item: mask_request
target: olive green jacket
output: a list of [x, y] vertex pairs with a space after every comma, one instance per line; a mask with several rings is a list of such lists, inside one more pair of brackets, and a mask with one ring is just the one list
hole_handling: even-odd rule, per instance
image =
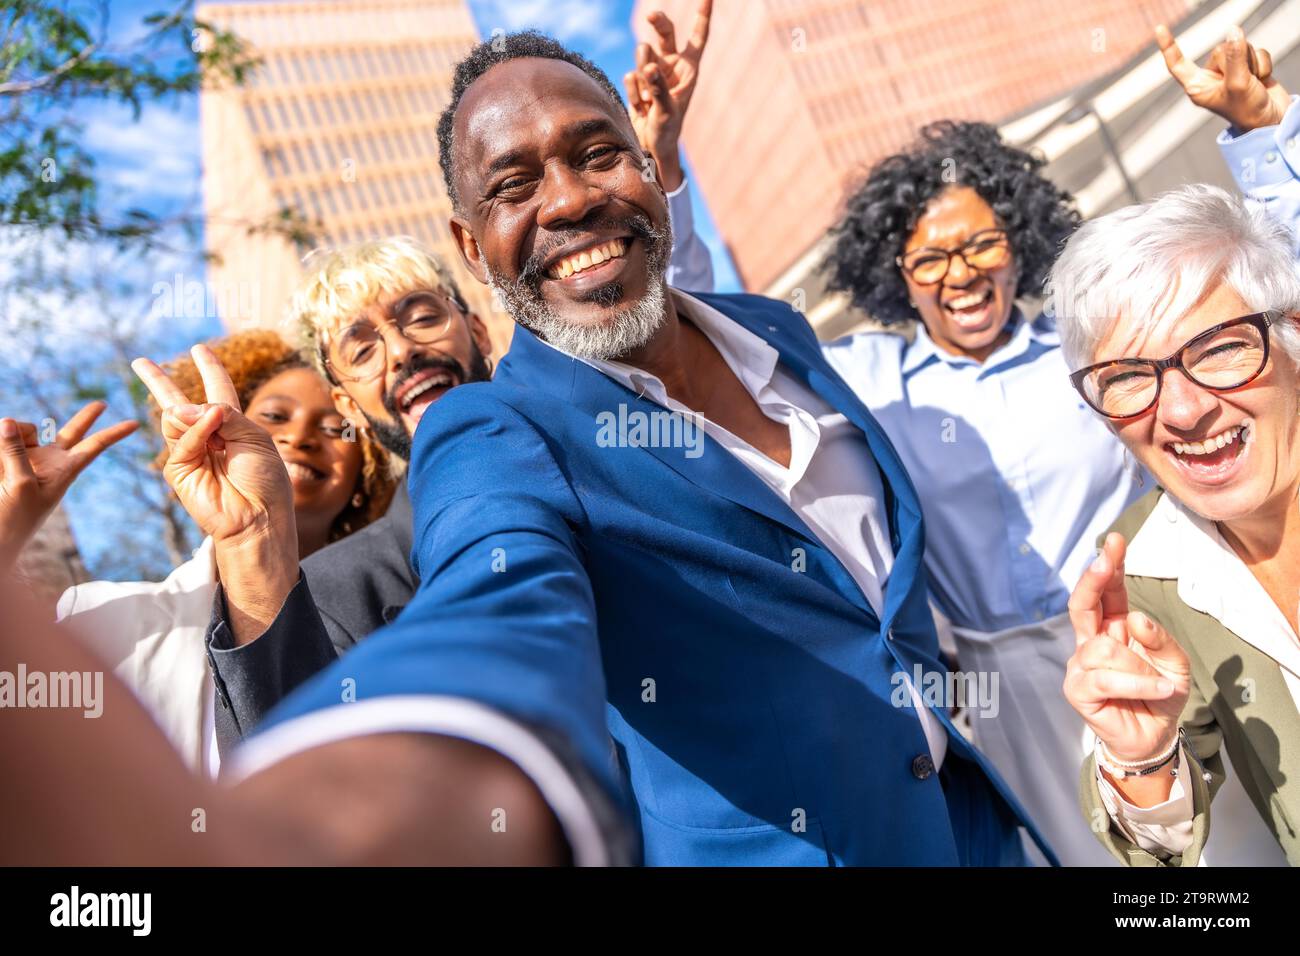
[[[1292, 865], [1300, 864], [1300, 715], [1277, 661], [1245, 641], [1208, 614], [1190, 607], [1179, 597], [1178, 580], [1127, 574], [1126, 583], [1130, 605], [1161, 624], [1188, 654], [1192, 670], [1192, 687], [1181, 721], [1194, 761], [1187, 761], [1194, 800], [1193, 841], [1180, 856], [1157, 855], [1140, 848], [1109, 821], [1096, 778], [1095, 758], [1085, 760], [1080, 779], [1080, 805], [1104, 846], [1123, 863], [1134, 866], [1196, 866], [1209, 834], [1212, 798], [1224, 780], [1223, 748], [1227, 753], [1245, 791]], [[1129, 507], [1111, 529], [1120, 532], [1130, 544], [1156, 508], [1163, 491], [1157, 488]]]

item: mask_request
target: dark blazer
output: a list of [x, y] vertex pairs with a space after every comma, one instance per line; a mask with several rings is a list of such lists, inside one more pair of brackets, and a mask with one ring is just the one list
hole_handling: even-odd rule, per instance
[[216, 725], [220, 750], [247, 734], [290, 691], [365, 637], [396, 617], [417, 590], [418, 580], [409, 563], [413, 535], [411, 504], [404, 479], [400, 484], [385, 515], [363, 529], [312, 554], [302, 562], [302, 576], [273, 623], [263, 635], [249, 644], [236, 647], [229, 630], [223, 590], [218, 587], [206, 636], [209, 660], [216, 686]]

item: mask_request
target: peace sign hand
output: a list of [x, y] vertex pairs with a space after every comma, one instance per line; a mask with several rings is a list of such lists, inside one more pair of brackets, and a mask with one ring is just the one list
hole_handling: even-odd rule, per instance
[[1169, 746], [1177, 734], [1179, 719], [1190, 692], [1191, 674], [1187, 654], [1163, 628], [1140, 612], [1129, 612], [1123, 566], [1126, 544], [1122, 534], [1110, 533], [1099, 556], [1083, 576], [1069, 599], [1069, 614], [1077, 636], [1076, 651], [1068, 663], [1063, 690], [1068, 700], [1116, 759], [1138, 762], [1159, 754]]
[[131, 364], [162, 410], [162, 432], [169, 454], [162, 473], [188, 513], [217, 546], [241, 544], [249, 540], [293, 536], [294, 554], [296, 549], [292, 488], [286, 469], [269, 434], [248, 420], [240, 411], [238, 395], [227, 373], [211, 349], [199, 344], [190, 351], [205, 386], [206, 405], [194, 405], [158, 365], [143, 357]]
[[1170, 73], [1178, 81], [1194, 104], [1217, 114], [1242, 133], [1261, 127], [1280, 123], [1290, 104], [1290, 95], [1272, 75], [1272, 60], [1267, 50], [1250, 46], [1240, 27], [1233, 27], [1226, 40], [1214, 48], [1204, 68], [1186, 58], [1166, 26], [1156, 27], [1156, 38]]
[[699, 63], [708, 38], [713, 0], [701, 0], [687, 45], [678, 51], [673, 23], [663, 11], [654, 11], [646, 18], [657, 34], [654, 48], [648, 43], [638, 44], [636, 52], [637, 68], [624, 75], [632, 122], [642, 148], [651, 154], [659, 165], [664, 187], [670, 192], [679, 186], [682, 178], [678, 146], [683, 121], [699, 76]]
[[107, 406], [103, 401], [94, 401], [81, 408], [57, 433], [54, 441], [47, 445], [40, 444], [35, 424], [0, 418], [0, 568], [7, 567], [52, 511], [81, 472], [103, 452], [135, 431], [139, 423], [133, 420], [117, 423], [86, 437], [87, 432]]

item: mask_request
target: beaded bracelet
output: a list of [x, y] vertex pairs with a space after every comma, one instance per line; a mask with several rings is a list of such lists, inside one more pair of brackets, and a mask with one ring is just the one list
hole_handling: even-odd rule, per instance
[[[1159, 756], [1142, 761], [1123, 761], [1112, 756], [1104, 742], [1098, 738], [1097, 761], [1112, 777], [1121, 778], [1147, 776], [1156, 772], [1171, 762], [1177, 755], [1180, 745], [1185, 742], [1185, 735], [1182, 727], [1179, 727], [1178, 733], [1168, 749]], [[1176, 768], [1171, 771], [1171, 774], [1176, 774]]]

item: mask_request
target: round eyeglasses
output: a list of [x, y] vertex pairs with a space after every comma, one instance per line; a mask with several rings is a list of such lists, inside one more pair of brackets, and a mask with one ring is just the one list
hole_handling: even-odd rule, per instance
[[970, 270], [987, 271], [999, 268], [1009, 261], [1011, 253], [1009, 237], [1003, 229], [981, 231], [970, 238], [960, 247], [953, 249], [926, 247], [914, 250], [896, 258], [896, 264], [918, 285], [931, 285], [941, 282], [948, 275], [953, 256], [960, 256]]
[[[345, 327], [336, 337], [332, 337], [325, 349], [325, 360], [330, 369], [341, 378], [357, 382], [374, 380], [383, 374], [387, 361], [385, 335], [371, 322], [362, 320]], [[465, 312], [452, 297], [429, 292], [406, 297], [392, 325], [398, 334], [413, 344], [426, 345], [433, 344], [448, 334], [457, 311]]]
[[1269, 327], [1276, 322], [1279, 312], [1265, 311], [1233, 319], [1210, 328], [1192, 338], [1172, 355], [1162, 360], [1142, 359], [1121, 359], [1095, 364], [1072, 373], [1069, 380], [1091, 408], [1110, 419], [1128, 419], [1142, 414], [1157, 404], [1164, 370], [1178, 368], [1191, 382], [1213, 391], [1228, 391], [1245, 386], [1255, 379], [1267, 365], [1269, 354]]

